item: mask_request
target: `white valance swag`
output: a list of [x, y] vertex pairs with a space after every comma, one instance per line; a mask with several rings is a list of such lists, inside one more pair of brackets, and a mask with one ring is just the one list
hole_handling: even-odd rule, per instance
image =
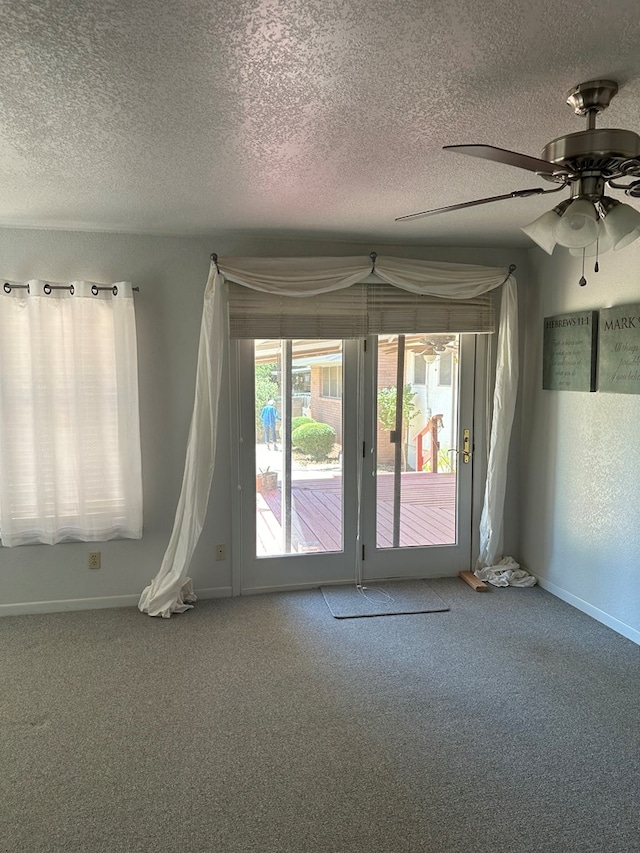
[[173, 531], [159, 572], [142, 594], [139, 609], [149, 615], [166, 617], [190, 608], [195, 598], [188, 570], [205, 518], [209, 493], [214, 470], [223, 355], [228, 334], [226, 294], [226, 281], [276, 296], [308, 298], [365, 283], [385, 283], [401, 290], [449, 301], [472, 299], [500, 287], [502, 292], [493, 412], [484, 503], [480, 526], [480, 565], [494, 564], [501, 557], [503, 517], [508, 449], [515, 404], [518, 374], [517, 315], [516, 280], [507, 269], [377, 256], [374, 261], [365, 256], [340, 258], [249, 258], [213, 261], [205, 290], [200, 338], [194, 407], [188, 442], [184, 475]]

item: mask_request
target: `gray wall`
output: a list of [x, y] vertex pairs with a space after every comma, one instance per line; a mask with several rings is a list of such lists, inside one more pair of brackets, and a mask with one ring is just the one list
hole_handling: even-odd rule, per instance
[[[144, 502], [144, 534], [141, 541], [124, 540], [101, 543], [102, 570], [88, 571], [86, 554], [97, 546], [85, 543], [0, 548], [0, 613], [115, 605], [135, 603], [160, 566], [170, 534], [182, 476], [187, 436], [192, 408], [202, 296], [208, 272], [210, 251], [217, 251], [220, 256], [363, 255], [374, 249], [381, 254], [493, 265], [518, 264], [518, 282], [526, 283], [527, 253], [503, 250], [428, 248], [278, 240], [229, 236], [189, 238], [30, 230], [0, 229], [1, 275], [14, 280], [40, 278], [61, 281], [80, 278], [105, 282], [128, 280], [142, 289], [136, 297]], [[231, 594], [231, 482], [229, 418], [223, 416], [219, 437], [217, 467], [205, 528], [190, 570], [196, 590], [207, 595]], [[512, 472], [507, 500], [505, 552], [515, 553], [518, 542], [517, 506], [519, 451], [517, 436], [512, 448]], [[215, 543], [227, 544], [227, 561], [214, 561]], [[229, 411], [228, 391], [225, 387], [222, 410]]]
[[621, 394], [542, 391], [542, 351], [543, 317], [552, 315], [640, 302], [640, 242], [618, 252], [611, 252], [600, 258], [600, 273], [593, 273], [593, 261], [587, 261], [587, 287], [580, 287], [581, 261], [558, 248], [551, 258], [536, 248], [530, 254], [534, 272], [532, 285], [524, 290], [526, 302], [526, 360], [522, 386], [523, 427], [520, 446], [522, 454], [521, 559], [546, 588], [640, 643], [640, 531], [638, 497], [640, 474], [640, 443], [636, 437], [640, 416], [640, 396]]

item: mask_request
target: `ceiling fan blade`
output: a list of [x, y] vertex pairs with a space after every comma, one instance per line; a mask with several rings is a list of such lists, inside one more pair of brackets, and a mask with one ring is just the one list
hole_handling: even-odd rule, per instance
[[444, 145], [442, 151], [456, 151], [460, 154], [467, 154], [471, 157], [478, 157], [482, 160], [491, 160], [495, 163], [504, 163], [508, 166], [515, 166], [519, 169], [526, 169], [530, 172], [536, 172], [543, 175], [556, 175], [561, 178], [571, 173], [565, 166], [560, 166], [556, 163], [551, 163], [547, 160], [541, 160], [537, 157], [531, 157], [527, 154], [520, 154], [516, 151], [509, 151], [505, 148], [497, 148], [493, 145]]
[[533, 188], [531, 189], [518, 190], [510, 193], [461, 203], [415, 213], [395, 218], [395, 221], [405, 220], [425, 216], [433, 215], [480, 205], [511, 198], [522, 198], [534, 195], [544, 194], [549, 191], [542, 188]]
[[454, 145], [444, 146], [443, 150], [453, 151], [475, 157], [517, 167], [545, 175], [564, 177], [571, 173], [567, 168], [535, 157], [488, 145], [478, 144]]

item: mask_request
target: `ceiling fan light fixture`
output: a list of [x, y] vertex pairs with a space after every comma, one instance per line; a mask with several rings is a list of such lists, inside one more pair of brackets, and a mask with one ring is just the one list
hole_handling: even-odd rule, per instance
[[555, 239], [557, 243], [568, 248], [586, 248], [598, 238], [598, 214], [593, 203], [586, 198], [579, 197], [572, 200], [569, 205], [556, 224], [554, 230]]
[[611, 239], [604, 226], [604, 223], [601, 219], [598, 223], [598, 235], [595, 241], [584, 248], [573, 248], [569, 249], [569, 253], [576, 257], [582, 257], [584, 252], [584, 257], [598, 257], [612, 250], [613, 244]]
[[640, 214], [635, 208], [612, 199], [608, 199], [608, 208], [604, 222], [605, 229], [613, 245], [613, 249], [617, 251], [627, 246], [640, 236]]
[[552, 254], [557, 241], [555, 235], [555, 227], [561, 218], [557, 208], [547, 211], [528, 225], [521, 228], [522, 231], [541, 248], [550, 255]]

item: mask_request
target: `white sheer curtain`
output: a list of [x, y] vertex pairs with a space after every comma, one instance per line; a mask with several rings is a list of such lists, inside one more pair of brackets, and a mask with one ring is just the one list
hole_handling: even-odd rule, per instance
[[204, 523], [214, 469], [218, 420], [218, 404], [221, 386], [224, 343], [226, 332], [226, 309], [222, 297], [224, 280], [212, 263], [205, 291], [199, 343], [194, 407], [188, 440], [184, 475], [172, 534], [159, 572], [142, 594], [138, 605], [140, 610], [153, 616], [158, 615], [169, 617], [172, 612], [182, 612], [192, 605], [188, 602], [196, 601], [191, 581], [186, 575]]
[[81, 281], [53, 285], [42, 281], [6, 282], [0, 293], [0, 363], [3, 377], [0, 383], [0, 532], [4, 546], [38, 543], [53, 544], [67, 540], [101, 541], [116, 538], [140, 538], [142, 534], [142, 498], [135, 316], [131, 284], [123, 282], [107, 286]]
[[514, 282], [507, 282], [502, 292], [492, 416], [483, 507], [479, 527], [479, 555], [476, 566], [477, 570], [496, 565], [502, 557], [504, 525], [503, 520], [510, 438], [517, 394], [518, 377], [517, 292]]
[[372, 278], [417, 293], [449, 299], [466, 299], [503, 286], [500, 335], [487, 484], [480, 536], [480, 551], [485, 563], [495, 563], [501, 556], [496, 549], [501, 541], [507, 453], [513, 415], [517, 377], [517, 308], [516, 283], [510, 270], [469, 265], [438, 263], [377, 256], [374, 273], [370, 258], [254, 258], [232, 259], [212, 264], [205, 291], [199, 350], [195, 400], [182, 487], [173, 531], [160, 571], [142, 594], [138, 608], [147, 614], [167, 616], [190, 608], [195, 600], [191, 580], [186, 576], [205, 518], [207, 501], [214, 469], [221, 369], [227, 328], [223, 287], [227, 280], [244, 286], [278, 295], [307, 297], [345, 288]]

